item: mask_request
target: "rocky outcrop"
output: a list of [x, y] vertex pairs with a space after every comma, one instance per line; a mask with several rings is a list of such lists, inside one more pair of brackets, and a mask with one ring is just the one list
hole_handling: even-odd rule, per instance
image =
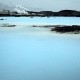
[[40, 27], [49, 28], [49, 31], [50, 29], [53, 33], [53, 31], [59, 33], [68, 33], [79, 34], [80, 32], [80, 25], [45, 25], [43, 26], [33, 25], [33, 27]]
[[59, 16], [73, 16], [80, 17], [80, 12], [79, 11], [71, 10], [62, 10], [58, 12]]
[[51, 27], [51, 31], [55, 31], [61, 33], [70, 33], [71, 32], [77, 34], [80, 32], [80, 26], [76, 25], [68, 26], [63, 25], [65, 26], [61, 26], [57, 25], [56, 27], [52, 28]]
[[[23, 16], [30, 17], [28, 16], [36, 17], [34, 16], [44, 17], [57, 16], [63, 16], [68, 17], [66, 16], [73, 17], [80, 17], [80, 11], [70, 10], [62, 10], [58, 12], [48, 11], [42, 11], [38, 12], [30, 11], [26, 11], [25, 14], [22, 10], [22, 13], [19, 13], [15, 11], [3, 10], [4, 11], [0, 11], [0, 16]], [[26, 14], [26, 12], [27, 12], [27, 13]]]
[[5, 23], [1, 25], [0, 26], [1, 27], [15, 27], [17, 25], [7, 24], [9, 23]]

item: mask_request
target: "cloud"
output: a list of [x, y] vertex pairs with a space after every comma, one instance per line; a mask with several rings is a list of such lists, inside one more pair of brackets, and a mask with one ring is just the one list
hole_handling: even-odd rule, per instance
[[23, 6], [37, 8], [42, 8], [46, 10], [50, 10], [57, 11], [63, 9], [71, 9], [80, 10], [80, 0], [1, 0], [0, 2], [4, 2], [2, 3], [6, 2], [4, 3], [10, 3], [8, 4], [13, 3], [15, 6], [17, 2], [17, 4], [19, 4], [23, 5]]

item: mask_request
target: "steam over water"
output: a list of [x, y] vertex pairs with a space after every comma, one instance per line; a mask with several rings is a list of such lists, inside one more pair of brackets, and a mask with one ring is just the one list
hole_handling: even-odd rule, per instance
[[18, 26], [12, 27], [0, 27], [0, 80], [80, 80], [80, 35], [78, 34], [58, 34], [50, 32], [47, 28], [41, 28], [35, 27], [30, 26], [36, 24], [38, 25], [47, 24], [67, 24], [69, 25], [76, 24], [80, 25], [80, 18], [59, 18], [34, 18], [16, 17], [3, 17], [4, 19], [8, 19], [0, 21], [1, 26], [4, 23], [15, 24]]
[[21, 13], [28, 14], [27, 10], [28, 12], [29, 10], [28, 9], [20, 5], [16, 5], [16, 8], [15, 6], [14, 11], [18, 12], [16, 13]]

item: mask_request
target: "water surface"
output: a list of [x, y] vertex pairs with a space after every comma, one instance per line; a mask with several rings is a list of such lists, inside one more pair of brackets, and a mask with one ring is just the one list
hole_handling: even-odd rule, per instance
[[[6, 19], [8, 20], [2, 21], [0, 21], [1, 24], [6, 22], [12, 24], [13, 21], [13, 24], [17, 24], [17, 26], [13, 28], [1, 27], [0, 28], [0, 80], [80, 80], [80, 35], [64, 34], [58, 34], [50, 32], [48, 29], [44, 28], [34, 28], [30, 26], [31, 25], [26, 26], [28, 23], [32, 23], [31, 24], [35, 22], [35, 24], [38, 23], [38, 22], [35, 21], [39, 19], [31, 18], [31, 20], [29, 21], [28, 21], [29, 19], [24, 17], [13, 19], [16, 17], [10, 17]], [[40, 24], [43, 24], [43, 20], [45, 24], [47, 23], [48, 25], [49, 21], [47, 20], [51, 20], [50, 23], [52, 20], [51, 19], [47, 18], [41, 18], [41, 23], [39, 22]], [[69, 20], [71, 21], [71, 19], [73, 20], [73, 22], [71, 23], [66, 23], [70, 24], [74, 23], [75, 24], [79, 24], [80, 20], [79, 18], [76, 19], [77, 21], [78, 22], [74, 21], [74, 19], [75, 18], [70, 18]], [[63, 20], [64, 19], [59, 19], [60, 22], [62, 22]], [[26, 25], [22, 25], [20, 24], [25, 23]], [[53, 19], [53, 20], [56, 24], [57, 22]], [[66, 21], [64, 21], [64, 23], [65, 24]], [[6, 18], [5, 16], [4, 18]], [[33, 22], [29, 22], [31, 21]]]

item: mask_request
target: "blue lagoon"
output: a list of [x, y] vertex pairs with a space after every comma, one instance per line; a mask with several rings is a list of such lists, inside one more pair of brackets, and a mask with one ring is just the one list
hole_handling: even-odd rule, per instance
[[[42, 18], [37, 17], [32, 18], [28, 17], [0, 17], [5, 19], [0, 21], [0, 79], [1, 80], [80, 80], [80, 34], [61, 34], [52, 32], [47, 28], [33, 27], [30, 25], [57, 25], [55, 24], [62, 25], [80, 25], [80, 18], [72, 17], [54, 17], [46, 18], [48, 17]], [[2, 24], [8, 24], [17, 25], [14, 27], [1, 27]]]

